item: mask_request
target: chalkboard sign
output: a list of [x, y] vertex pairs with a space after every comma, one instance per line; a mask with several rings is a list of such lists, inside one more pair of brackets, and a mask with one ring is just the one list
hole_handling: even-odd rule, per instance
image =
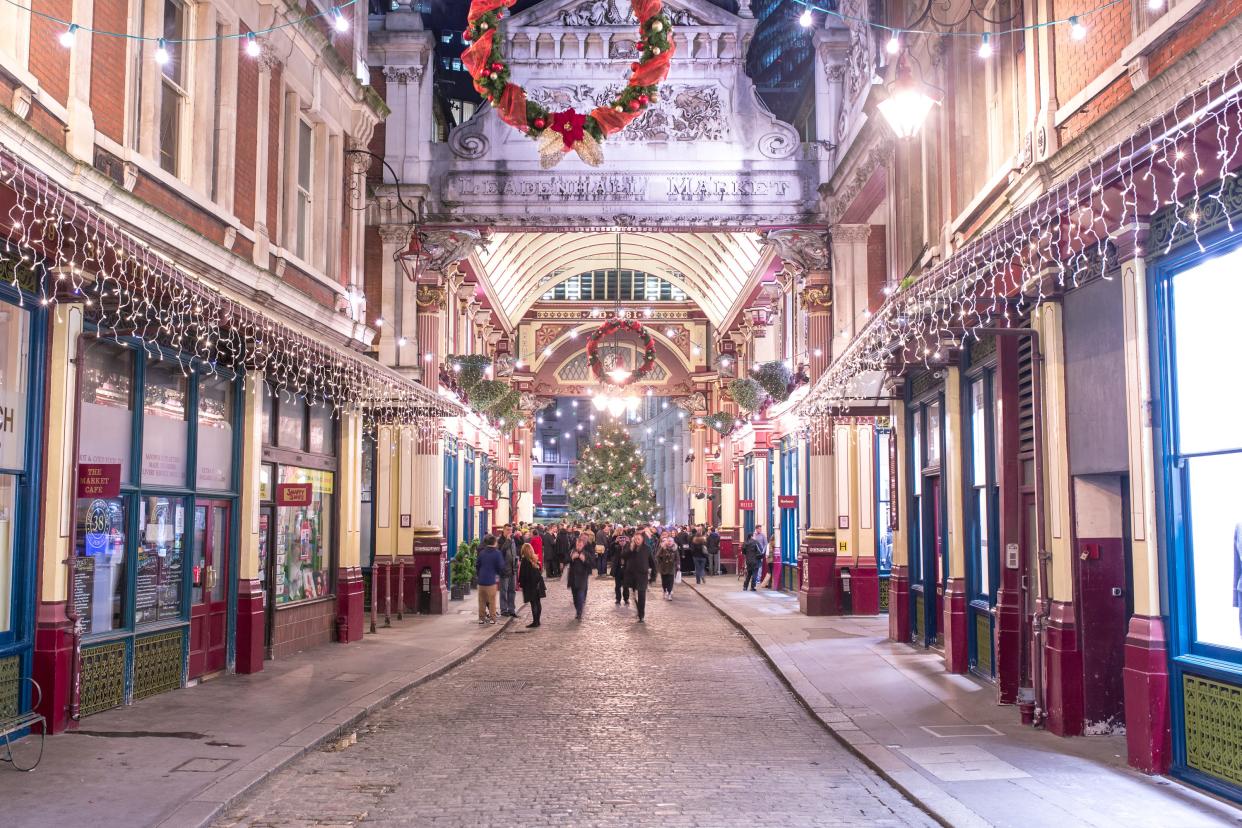
[[79, 618], [82, 629], [82, 634], [89, 634], [92, 630], [91, 617], [93, 586], [95, 567], [95, 559], [90, 557], [78, 557], [74, 560], [73, 581], [73, 597], [75, 612]]
[[136, 623], [140, 624], [158, 620], [158, 591], [160, 558], [139, 546], [138, 553], [138, 563], [136, 579], [135, 610]]
[[180, 596], [182, 591], [183, 553], [179, 543], [177, 548], [166, 555], [162, 560], [161, 570], [158, 590], [159, 598], [159, 616], [161, 620], [180, 617], [181, 613]]

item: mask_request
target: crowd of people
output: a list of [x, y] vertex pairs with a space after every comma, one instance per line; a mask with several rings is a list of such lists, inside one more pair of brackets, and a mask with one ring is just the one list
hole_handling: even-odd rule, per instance
[[563, 523], [546, 525], [518, 523], [502, 525], [497, 533], [484, 536], [477, 560], [479, 624], [494, 624], [499, 617], [517, 616], [516, 592], [519, 588], [533, 618], [527, 626], [535, 629], [541, 625], [542, 603], [547, 596], [547, 581], [564, 579], [572, 597], [576, 619], [581, 621], [591, 577], [613, 579], [616, 606], [629, 606], [633, 597], [638, 623], [645, 623], [647, 590], [659, 577], [663, 598], [672, 601], [674, 588], [682, 573], [693, 573], [697, 583], [703, 583], [706, 575], [724, 573], [720, 556], [721, 536], [714, 526], [661, 527], [653, 524], [630, 526], [607, 523]]

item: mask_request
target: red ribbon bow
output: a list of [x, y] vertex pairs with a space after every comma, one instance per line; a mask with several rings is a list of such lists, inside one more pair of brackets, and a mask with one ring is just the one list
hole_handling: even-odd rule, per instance
[[556, 113], [552, 116], [551, 127], [562, 139], [566, 152], [570, 151], [577, 142], [583, 139], [586, 116], [578, 113], [573, 108], [565, 111]]

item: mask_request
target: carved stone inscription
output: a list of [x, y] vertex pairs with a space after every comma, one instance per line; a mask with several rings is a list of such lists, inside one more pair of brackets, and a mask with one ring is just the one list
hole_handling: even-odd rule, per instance
[[577, 203], [590, 202], [634, 202], [763, 203], [787, 203], [801, 198], [801, 188], [796, 176], [778, 174], [757, 174], [744, 176], [701, 174], [590, 174], [574, 175], [537, 173], [504, 175], [481, 173], [454, 173], [447, 178], [446, 201], [466, 203], [488, 202], [498, 199], [533, 199], [551, 202]]
[[[714, 84], [665, 84], [660, 89], [660, 99], [624, 130], [610, 138], [610, 142], [701, 141], [719, 141], [727, 139], [729, 130], [722, 90]], [[530, 88], [529, 95], [532, 100], [553, 111], [571, 108], [584, 111], [609, 104], [621, 90], [615, 85], [599, 88], [587, 83]]]

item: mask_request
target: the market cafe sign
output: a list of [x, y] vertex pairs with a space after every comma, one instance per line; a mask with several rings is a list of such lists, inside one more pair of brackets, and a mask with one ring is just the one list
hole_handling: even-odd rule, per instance
[[84, 499], [106, 499], [120, 497], [121, 464], [91, 464], [83, 463], [78, 466], [77, 497]]

